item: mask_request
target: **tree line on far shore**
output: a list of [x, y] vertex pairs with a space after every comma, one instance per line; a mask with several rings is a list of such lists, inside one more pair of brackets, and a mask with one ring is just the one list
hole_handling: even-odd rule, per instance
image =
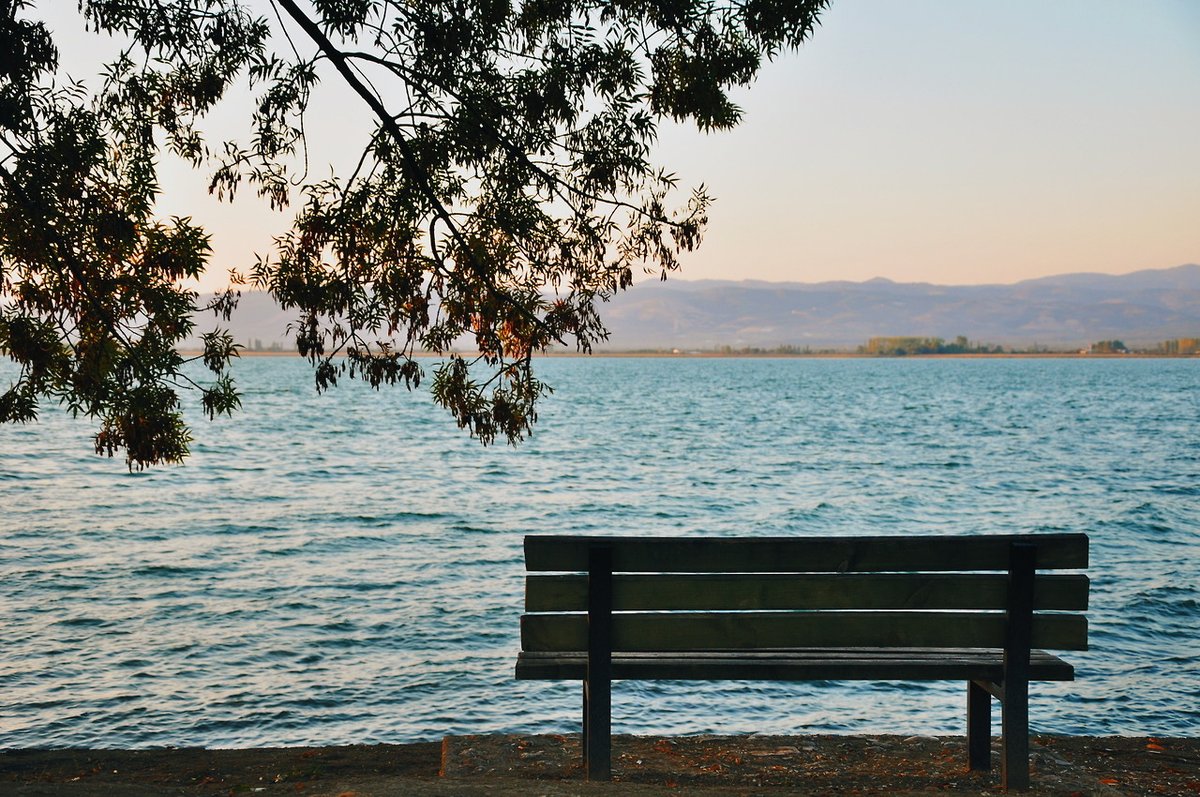
[[[876, 337], [852, 350], [844, 348], [803, 346], [787, 344], [772, 346], [736, 346], [724, 344], [709, 348], [652, 348], [597, 352], [603, 354], [698, 354], [730, 356], [811, 356], [856, 354], [869, 356], [892, 357], [916, 355], [995, 354], [1023, 355], [1028, 354], [1126, 354], [1172, 356], [1200, 355], [1200, 338], [1177, 338], [1142, 347], [1130, 346], [1119, 339], [1097, 341], [1085, 347], [1055, 347], [1039, 344], [1006, 347], [993, 344], [971, 342], [964, 336], [957, 336], [951, 343], [936, 337]], [[264, 341], [260, 338], [252, 338], [235, 347], [244, 354], [296, 352], [294, 342]], [[437, 352], [420, 352], [434, 356]]]
[[936, 337], [876, 337], [869, 339], [866, 345], [858, 347], [857, 353], [880, 356], [895, 356], [945, 354], [1028, 354], [1067, 353], [1090, 354], [1133, 354], [1178, 356], [1200, 354], [1200, 338], [1175, 338], [1151, 346], [1133, 347], [1118, 339], [1097, 341], [1082, 348], [1066, 348], [1056, 349], [1035, 344], [1031, 347], [1011, 347], [1007, 349], [999, 345], [972, 342], [960, 334], [951, 343]]
[[869, 339], [866, 345], [858, 348], [859, 353], [883, 356], [898, 356], [930, 354], [991, 354], [1004, 352], [1002, 346], [972, 343], [967, 337], [959, 335], [949, 344], [944, 339], [935, 337], [874, 337]]
[[1170, 356], [1200, 355], [1200, 338], [1177, 338], [1141, 347], [1131, 346], [1118, 339], [1097, 341], [1084, 347], [1064, 346], [1055, 347], [1036, 343], [1028, 346], [1004, 346], [995, 344], [974, 342], [961, 335], [949, 342], [939, 337], [899, 336], [870, 338], [866, 344], [851, 349], [832, 347], [814, 348], [810, 346], [787, 345], [769, 346], [736, 346], [725, 344], [706, 349], [647, 349], [630, 352], [615, 352], [611, 353], [672, 354], [714, 354], [728, 356], [790, 356], [855, 354], [884, 357], [975, 354], [984, 355], [1010, 354], [1015, 355], [1038, 354], [1128, 354]]

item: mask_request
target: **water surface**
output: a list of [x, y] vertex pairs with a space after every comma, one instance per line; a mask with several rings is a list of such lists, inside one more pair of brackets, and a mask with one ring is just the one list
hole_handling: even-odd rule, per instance
[[[318, 397], [303, 361], [254, 357], [237, 364], [245, 410], [232, 420], [196, 420], [194, 455], [185, 466], [129, 474], [121, 462], [92, 456], [89, 425], [48, 410], [38, 425], [0, 427], [0, 746], [298, 745], [421, 740], [452, 733], [577, 731], [579, 684], [514, 681], [523, 581], [521, 538], [528, 533], [738, 535], [1086, 532], [1092, 539], [1091, 651], [1063, 654], [1077, 666], [1077, 682], [1033, 686], [1032, 725], [1038, 732], [1167, 735], [1200, 733], [1200, 411], [1196, 391], [1199, 362], [1180, 360], [905, 360], [567, 359], [542, 362], [541, 373], [558, 390], [544, 405], [534, 438], [519, 448], [480, 448], [424, 396], [347, 384]], [[963, 733], [964, 686], [957, 683], [803, 684], [633, 682], [614, 690], [614, 729], [632, 733], [837, 732]]]

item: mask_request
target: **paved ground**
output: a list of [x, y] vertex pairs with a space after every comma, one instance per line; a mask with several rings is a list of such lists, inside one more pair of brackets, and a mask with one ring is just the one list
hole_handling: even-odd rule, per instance
[[[72, 797], [157, 797], [161, 795], [310, 795], [316, 797], [383, 797], [387, 795], [502, 795], [566, 795], [999, 794], [999, 773], [967, 773], [962, 737], [845, 736], [617, 737], [614, 747], [614, 784], [588, 784], [582, 780], [578, 736], [451, 736], [442, 743], [338, 747], [235, 750], [174, 749], [131, 751], [75, 750], [35, 751], [24, 750], [0, 752], [0, 794], [22, 797], [65, 795]], [[1032, 745], [1034, 793], [1062, 795], [1200, 795], [1200, 740], [1121, 737], [1037, 737]]]

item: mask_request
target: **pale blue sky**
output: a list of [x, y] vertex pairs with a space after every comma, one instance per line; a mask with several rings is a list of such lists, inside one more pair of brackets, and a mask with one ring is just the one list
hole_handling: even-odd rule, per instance
[[1004, 282], [1053, 273], [1084, 270], [1118, 273], [1200, 260], [1200, 2], [981, 2], [848, 0], [834, 3], [809, 46], [767, 69], [744, 100], [748, 120], [739, 131], [718, 137], [663, 136], [664, 149], [681, 174], [703, 176], [719, 199], [706, 245], [687, 270], [690, 277], [738, 276], [796, 280], [888, 278], [953, 283]]
[[[1125, 272], [1200, 261], [1200, 2], [1193, 0], [974, 0], [835, 0], [808, 46], [765, 67], [756, 85], [738, 97], [747, 117], [734, 132], [708, 135], [670, 125], [661, 128], [659, 159], [689, 186], [704, 182], [718, 199], [704, 247], [686, 258], [681, 277], [807, 281], [883, 278], [953, 283], [1002, 282], [1071, 271]], [[216, 256], [206, 288], [218, 287], [229, 264], [247, 268], [287, 221], [247, 196], [230, 208], [207, 201], [203, 178], [172, 167], [164, 172], [163, 212], [191, 214], [213, 231]], [[365, 113], [330, 94], [311, 124], [313, 162], [342, 161], [368, 121]], [[69, 18], [74, 2], [52, 8]]]

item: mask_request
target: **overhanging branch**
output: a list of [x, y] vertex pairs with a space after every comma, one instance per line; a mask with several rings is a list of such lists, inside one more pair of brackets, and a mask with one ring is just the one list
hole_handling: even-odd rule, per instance
[[398, 124], [379, 99], [364, 83], [349, 63], [346, 54], [336, 47], [315, 22], [302, 11], [293, 0], [275, 0], [312, 40], [353, 90], [367, 105], [394, 141], [407, 168], [408, 174], [431, 205], [434, 214], [446, 224], [452, 236], [466, 255], [473, 272], [497, 295], [538, 327], [546, 331], [563, 346], [567, 343], [548, 329], [544, 321], [492, 281], [487, 270], [477, 259], [472, 248], [435, 191]]

